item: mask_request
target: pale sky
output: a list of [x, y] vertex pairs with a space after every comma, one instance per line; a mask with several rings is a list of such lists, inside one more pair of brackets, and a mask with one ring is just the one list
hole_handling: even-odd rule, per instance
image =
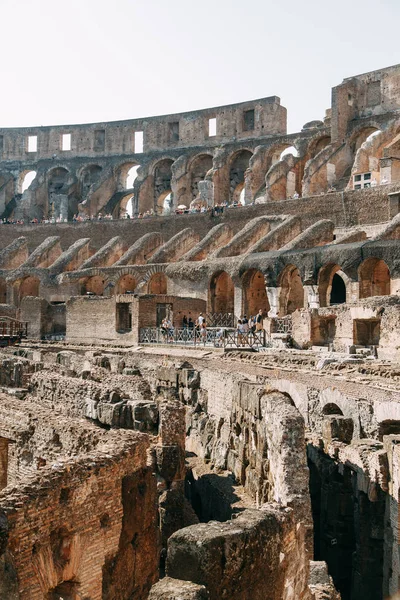
[[180, 112], [234, 103], [277, 94], [288, 111], [288, 132], [299, 131], [307, 121], [323, 118], [330, 103], [331, 88], [349, 76], [400, 63], [399, 27], [400, 19], [400, 0], [255, 0], [251, 2], [243, 0], [98, 0], [0, 0], [1, 35], [0, 40], [1, 102], [0, 127], [82, 123], [126, 119]]

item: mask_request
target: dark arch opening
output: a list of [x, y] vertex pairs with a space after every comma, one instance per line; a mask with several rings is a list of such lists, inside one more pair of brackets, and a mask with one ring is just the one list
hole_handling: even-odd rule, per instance
[[346, 288], [345, 284], [343, 280], [339, 275], [335, 273], [332, 280], [332, 285], [330, 297], [330, 305], [346, 303]]
[[341, 409], [334, 403], [329, 403], [324, 406], [322, 410], [322, 414], [326, 416], [331, 415], [339, 415], [343, 416], [343, 413]]

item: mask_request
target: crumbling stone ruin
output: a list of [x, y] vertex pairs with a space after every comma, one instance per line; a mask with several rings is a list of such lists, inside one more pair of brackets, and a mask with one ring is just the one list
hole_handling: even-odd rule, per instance
[[[323, 121], [308, 122], [299, 133], [286, 134], [286, 112], [277, 97], [178, 115], [91, 125], [0, 130], [0, 596], [4, 600], [394, 600], [400, 590], [399, 526], [400, 462], [400, 258], [400, 65], [346, 79], [332, 90], [332, 104]], [[235, 330], [240, 319], [260, 314], [253, 332]], [[207, 331], [203, 337], [183, 319], [195, 320], [203, 314]], [[122, 218], [130, 203], [133, 219]], [[138, 166], [136, 180], [127, 174]]]

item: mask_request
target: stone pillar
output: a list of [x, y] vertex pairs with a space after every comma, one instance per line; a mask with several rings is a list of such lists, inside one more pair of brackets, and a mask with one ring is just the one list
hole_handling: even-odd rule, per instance
[[320, 308], [320, 303], [319, 299], [318, 286], [316, 285], [304, 285], [304, 304], [305, 308], [314, 309]]
[[358, 281], [355, 281], [349, 280], [346, 291], [346, 302], [349, 303], [354, 303], [358, 301], [359, 299], [359, 285]]
[[237, 319], [241, 317], [243, 313], [243, 294], [242, 283], [240, 279], [233, 278], [234, 284], [234, 314]]
[[272, 318], [278, 316], [279, 312], [279, 305], [280, 287], [271, 287], [267, 286], [266, 291], [270, 307], [270, 311], [268, 313], [268, 317]]
[[8, 476], [8, 449], [9, 441], [5, 438], [0, 437], [0, 491], [7, 486]]
[[200, 197], [200, 201], [206, 203], [210, 207], [214, 206], [214, 187], [212, 181], [207, 179], [199, 182], [198, 185], [199, 193]]

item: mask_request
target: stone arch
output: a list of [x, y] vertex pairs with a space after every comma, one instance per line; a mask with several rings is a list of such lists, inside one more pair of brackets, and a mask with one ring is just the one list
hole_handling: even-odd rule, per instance
[[359, 299], [375, 296], [381, 296], [390, 295], [391, 281], [389, 267], [384, 260], [373, 257], [367, 259], [360, 265], [358, 273], [359, 289]]
[[166, 275], [161, 271], [153, 273], [148, 281], [147, 286], [147, 293], [157, 295], [167, 295], [167, 290], [168, 284]]
[[311, 141], [308, 147], [307, 152], [307, 160], [314, 158], [320, 152], [324, 149], [331, 144], [331, 137], [325, 134]]
[[349, 279], [338, 264], [329, 263], [320, 269], [318, 277], [318, 289], [320, 305], [322, 307], [326, 307], [335, 304], [339, 304], [346, 303], [347, 299], [347, 287], [349, 283]]
[[210, 154], [204, 153], [200, 154], [193, 158], [188, 168], [190, 175], [191, 194], [192, 200], [198, 197], [199, 193], [198, 185], [200, 181], [204, 181], [207, 174], [213, 167], [213, 156]]
[[336, 404], [332, 402], [329, 402], [324, 405], [322, 409], [322, 413], [324, 416], [335, 415], [339, 415], [343, 416], [343, 412], [342, 411], [337, 404]]
[[18, 178], [17, 187], [17, 193], [21, 194], [25, 191], [31, 186], [37, 175], [37, 171], [28, 169], [21, 172]]
[[304, 289], [299, 270], [295, 265], [287, 265], [278, 278], [278, 284], [280, 288], [279, 307], [279, 315], [282, 316], [289, 315], [299, 309], [304, 308]]
[[259, 314], [258, 313], [261, 308], [265, 317], [269, 313], [270, 307], [266, 291], [265, 281], [263, 273], [256, 269], [250, 269], [242, 276], [243, 300], [243, 312], [246, 316]]
[[229, 182], [230, 186], [229, 197], [230, 202], [234, 203], [238, 203], [245, 186], [245, 176], [246, 172], [249, 167], [249, 163], [254, 153], [247, 149], [243, 149], [234, 153], [229, 160]]
[[137, 283], [135, 278], [132, 274], [128, 273], [121, 276], [118, 280], [115, 287], [115, 294], [124, 294], [128, 292], [134, 292], [137, 285]]
[[210, 281], [209, 288], [209, 310], [211, 313], [228, 314], [234, 314], [234, 284], [232, 279], [226, 271], [219, 271], [213, 274]]
[[84, 279], [82, 282], [81, 294], [91, 294], [100, 296], [104, 295], [105, 285], [105, 279], [100, 275], [94, 275], [94, 276]]
[[7, 284], [5, 280], [1, 278], [0, 279], [0, 304], [6, 304], [7, 302]]
[[85, 198], [90, 191], [93, 185], [99, 182], [103, 170], [101, 166], [96, 164], [87, 165], [81, 169], [78, 176], [80, 188], [80, 191], [82, 198]]
[[20, 302], [24, 297], [32, 296], [33, 297], [39, 297], [40, 281], [37, 277], [31, 276], [27, 276], [20, 282], [19, 291], [19, 298]]
[[[154, 186], [154, 209], [158, 214], [162, 214], [164, 211], [164, 202], [166, 198], [172, 194], [172, 165], [174, 160], [166, 158], [159, 161], [153, 166]], [[170, 205], [172, 205], [172, 196], [171, 201]]]
[[133, 188], [127, 186], [130, 185], [130, 181], [129, 177], [130, 173], [133, 169], [137, 169], [141, 166], [135, 161], [128, 161], [123, 163], [122, 163], [115, 168], [115, 173], [117, 181], [118, 190], [122, 191]]
[[357, 151], [372, 133], [376, 132], [381, 131], [380, 125], [375, 123], [369, 123], [371, 124], [361, 126], [355, 129], [352, 133], [349, 140], [349, 144], [352, 151], [355, 154]]

